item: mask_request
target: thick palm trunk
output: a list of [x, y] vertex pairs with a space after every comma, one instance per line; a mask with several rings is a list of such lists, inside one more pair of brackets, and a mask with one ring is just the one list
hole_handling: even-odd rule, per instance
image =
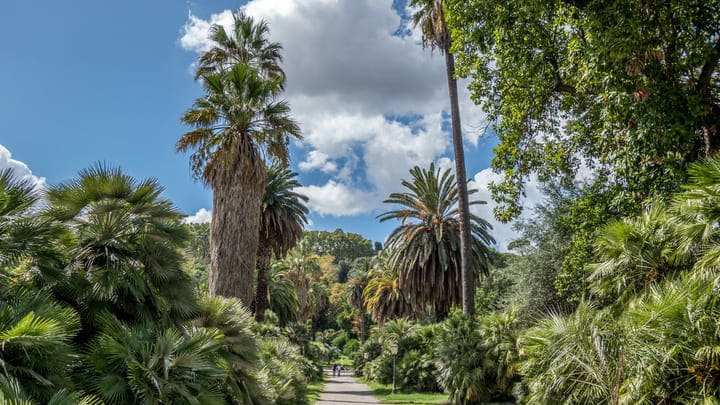
[[454, 151], [457, 186], [458, 190], [461, 245], [462, 306], [463, 314], [474, 314], [474, 301], [475, 279], [474, 270], [471, 265], [471, 243], [469, 207], [464, 152], [458, 97], [457, 82], [455, 78], [455, 68], [454, 57], [448, 46], [444, 51], [451, 109], [452, 136]]
[[255, 271], [262, 197], [264, 192], [264, 184], [243, 174], [239, 168], [218, 178], [213, 187], [213, 210], [211, 226], [211, 245], [210, 249], [211, 267], [209, 284], [210, 294], [238, 298], [246, 307], [250, 307], [254, 296], [253, 284]]
[[257, 282], [255, 298], [255, 320], [259, 323], [264, 321], [264, 314], [268, 304], [268, 269], [270, 264], [272, 253], [270, 246], [270, 241], [261, 237], [259, 244], [257, 259]]

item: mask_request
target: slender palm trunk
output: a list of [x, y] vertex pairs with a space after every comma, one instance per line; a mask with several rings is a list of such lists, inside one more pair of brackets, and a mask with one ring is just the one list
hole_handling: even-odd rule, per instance
[[455, 64], [453, 55], [448, 44], [444, 51], [451, 109], [452, 136], [454, 149], [456, 176], [458, 192], [461, 247], [462, 306], [463, 314], [474, 314], [474, 301], [475, 279], [474, 270], [471, 265], [471, 244], [470, 221], [468, 195], [462, 132], [459, 107], [457, 84], [455, 77]]
[[213, 186], [213, 210], [211, 226], [211, 245], [210, 249], [211, 267], [209, 284], [210, 294], [238, 298], [246, 307], [250, 307], [254, 296], [253, 284], [255, 271], [262, 197], [264, 193], [264, 183], [245, 175], [238, 168], [219, 177]]
[[261, 237], [259, 244], [257, 259], [257, 282], [255, 298], [255, 318], [258, 323], [264, 322], [264, 314], [268, 304], [267, 293], [268, 295], [268, 269], [270, 264], [272, 252], [270, 246], [270, 242], [267, 238]]

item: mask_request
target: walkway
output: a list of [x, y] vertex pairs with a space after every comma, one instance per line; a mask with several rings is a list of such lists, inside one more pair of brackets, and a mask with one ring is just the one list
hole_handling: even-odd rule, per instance
[[343, 376], [332, 376], [332, 369], [326, 369], [326, 383], [317, 405], [327, 405], [378, 404], [380, 403], [372, 396], [372, 391], [365, 384], [359, 383], [351, 377], [352, 372], [347, 370], [343, 372]]

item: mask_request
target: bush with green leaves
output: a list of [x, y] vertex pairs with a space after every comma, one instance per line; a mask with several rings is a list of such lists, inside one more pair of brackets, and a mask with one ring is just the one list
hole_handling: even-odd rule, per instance
[[359, 351], [360, 347], [360, 342], [356, 339], [349, 339], [345, 344], [343, 348], [343, 354], [351, 358]]
[[265, 391], [272, 402], [281, 405], [287, 405], [306, 404], [305, 397], [308, 382], [316, 376], [315, 372], [316, 368], [312, 362], [303, 356], [299, 347], [284, 337], [260, 339], [260, 367], [259, 376], [264, 386]]
[[519, 354], [517, 342], [523, 326], [518, 315], [517, 307], [512, 306], [504, 312], [492, 313], [482, 317], [469, 316], [456, 312], [438, 327], [435, 349], [435, 362], [438, 368], [438, 380], [442, 388], [449, 393], [451, 402], [461, 404], [477, 404], [493, 400], [504, 400], [511, 399], [513, 390], [520, 377], [518, 371]]
[[348, 333], [345, 331], [341, 331], [336, 337], [332, 339], [331, 344], [335, 347], [342, 351], [344, 348], [349, 339]]
[[79, 179], [47, 189], [46, 209], [38, 204], [41, 192], [25, 182], [17, 180], [10, 171], [0, 173], [0, 351], [0, 402], [16, 404], [131, 403], [228, 403], [262, 405], [268, 402], [257, 380], [258, 366], [256, 339], [251, 330], [253, 318], [236, 300], [200, 297], [194, 289], [193, 281], [183, 270], [181, 252], [189, 234], [181, 223], [182, 214], [167, 200], [161, 197], [162, 189], [154, 180], [137, 181], [117, 170], [99, 165], [81, 172]]

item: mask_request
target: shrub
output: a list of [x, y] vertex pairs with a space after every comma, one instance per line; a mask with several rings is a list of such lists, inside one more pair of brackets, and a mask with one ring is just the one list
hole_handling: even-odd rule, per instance
[[475, 404], [492, 400], [505, 400], [511, 398], [515, 383], [519, 381], [518, 368], [518, 337], [521, 330], [517, 309], [511, 306], [506, 312], [492, 313], [482, 318], [470, 317], [456, 312], [442, 323], [437, 333], [435, 352], [435, 362], [438, 368], [438, 381], [443, 389], [448, 392], [453, 403], [464, 404]]
[[437, 370], [434, 364], [432, 356], [427, 353], [422, 353], [415, 350], [411, 350], [404, 354], [402, 359], [398, 359], [396, 374], [397, 382], [400, 389], [404, 390], [420, 392], [431, 392], [440, 390], [437, 380]]
[[349, 339], [345, 344], [343, 350], [343, 354], [344, 354], [349, 357], [352, 357], [359, 351], [360, 347], [360, 342], [356, 339]]
[[346, 331], [341, 331], [336, 337], [332, 339], [332, 345], [342, 351], [343, 350], [345, 345], [349, 339], [348, 335]]

